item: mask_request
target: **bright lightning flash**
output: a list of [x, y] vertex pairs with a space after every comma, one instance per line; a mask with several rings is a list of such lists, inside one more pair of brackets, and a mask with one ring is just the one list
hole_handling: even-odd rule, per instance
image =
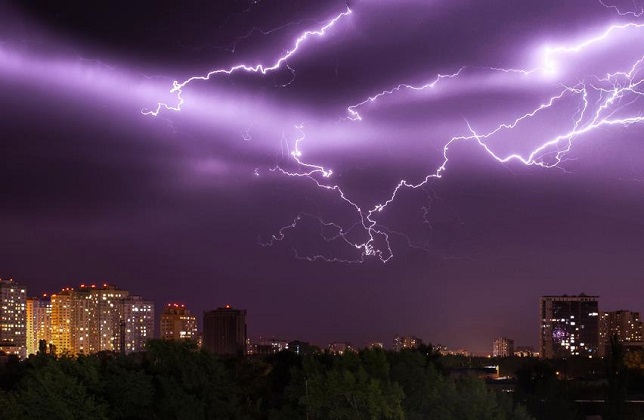
[[[571, 148], [575, 140], [602, 127], [618, 126], [622, 127], [644, 122], [644, 116], [640, 111], [634, 115], [618, 116], [625, 106], [639, 99], [644, 99], [644, 55], [625, 71], [617, 71], [600, 78], [594, 77], [590, 81], [580, 82], [574, 86], [565, 86], [556, 94], [530, 111], [483, 133], [479, 133], [466, 121], [470, 135], [451, 137], [442, 148], [442, 162], [434, 172], [429, 174], [419, 182], [400, 180], [386, 200], [368, 209], [364, 209], [347, 197], [340, 186], [326, 183], [324, 178], [329, 178], [331, 172], [322, 167], [305, 163], [300, 160], [302, 154], [297, 147], [294, 157], [303, 170], [298, 172], [275, 169], [288, 176], [306, 177], [312, 180], [318, 187], [334, 191], [359, 214], [361, 227], [368, 235], [368, 240], [359, 243], [351, 241], [340, 226], [336, 226], [338, 233], [346, 243], [360, 251], [362, 256], [350, 262], [362, 262], [367, 257], [375, 256], [385, 263], [394, 256], [389, 241], [390, 230], [379, 224], [376, 217], [394, 201], [402, 188], [416, 189], [425, 186], [433, 179], [441, 179], [448, 166], [450, 148], [455, 142], [473, 141], [491, 157], [501, 163], [515, 161], [524, 165], [548, 168], [557, 167]], [[579, 104], [579, 109], [570, 129], [542, 142], [526, 155], [515, 153], [504, 155], [495, 152], [488, 142], [501, 132], [512, 130], [563, 100], [576, 99]], [[644, 24], [630, 23], [612, 26], [600, 34], [573, 45], [546, 49], [543, 66], [527, 70], [488, 68], [490, 72], [521, 73], [527, 77], [540, 73], [551, 74], [558, 63], [557, 57], [576, 53], [602, 43], [616, 33], [643, 29]], [[451, 74], [439, 75], [432, 81], [420, 86], [402, 84], [376, 94], [347, 108], [350, 121], [362, 121], [363, 117], [357, 110], [403, 90], [417, 91], [434, 89], [440, 82], [450, 79], [455, 79], [463, 75], [467, 68], [463, 67]], [[286, 230], [295, 229], [303, 215], [299, 215], [292, 223], [284, 227], [272, 237], [270, 243], [284, 239]], [[316, 255], [305, 259], [314, 260], [338, 261], [338, 259]], [[379, 247], [375, 244], [378, 238], [383, 238], [384, 247]], [[317, 218], [320, 225], [327, 225], [331, 222]], [[302, 135], [295, 143], [300, 144], [304, 139]], [[599, 98], [591, 103], [589, 97]]]
[[213, 76], [224, 75], [229, 75], [240, 72], [266, 74], [279, 69], [284, 66], [288, 67], [288, 60], [292, 57], [299, 51], [301, 46], [311, 37], [315, 36], [320, 37], [324, 36], [338, 21], [351, 14], [352, 10], [347, 7], [345, 11], [339, 14], [329, 21], [323, 26], [316, 30], [308, 30], [301, 34], [295, 41], [293, 46], [282, 55], [271, 65], [258, 64], [251, 66], [243, 64], [236, 65], [229, 68], [218, 69], [212, 70], [204, 75], [193, 76], [187, 79], [182, 82], [174, 81], [170, 93], [175, 94], [178, 101], [177, 105], [170, 105], [166, 103], [158, 103], [156, 109], [152, 110], [143, 110], [142, 114], [157, 116], [162, 109], [176, 111], [180, 111], [181, 107], [184, 102], [182, 95], [183, 88], [195, 81], [209, 81]]
[[[340, 185], [331, 182], [333, 172], [325, 167], [305, 162], [302, 157], [301, 145], [305, 139], [303, 124], [296, 127], [300, 135], [295, 141], [290, 156], [298, 170], [288, 170], [278, 165], [269, 170], [290, 177], [304, 178], [313, 182], [317, 187], [336, 195], [358, 215], [358, 222], [346, 229], [339, 225], [310, 214], [300, 214], [289, 224], [283, 227], [264, 244], [269, 245], [286, 238], [288, 231], [295, 229], [303, 218], [312, 218], [322, 227], [335, 232], [331, 236], [321, 235], [327, 241], [341, 241], [358, 252], [360, 256], [352, 260], [318, 255], [299, 257], [314, 261], [362, 262], [369, 257], [376, 257], [384, 263], [394, 257], [390, 244], [390, 236], [393, 232], [378, 222], [377, 217], [395, 200], [402, 189], [416, 189], [426, 186], [431, 180], [441, 178], [446, 171], [450, 160], [450, 147], [457, 142], [470, 142], [483, 150], [493, 159], [501, 163], [515, 162], [528, 166], [551, 168], [560, 166], [575, 141], [601, 128], [612, 127], [624, 127], [644, 122], [642, 111], [628, 112], [628, 106], [644, 98], [644, 54], [625, 69], [615, 70], [600, 77], [587, 77], [571, 86], [562, 85], [550, 98], [533, 107], [530, 111], [501, 122], [491, 129], [480, 131], [466, 121], [468, 135], [455, 136], [446, 140], [442, 147], [442, 160], [436, 170], [417, 182], [399, 181], [383, 202], [365, 208], [347, 196]], [[574, 101], [578, 106], [569, 128], [550, 137], [543, 139], [527, 153], [501, 153], [495, 150], [494, 139], [501, 134], [510, 135], [523, 124], [552, 109], [563, 101]], [[531, 84], [533, 76], [542, 82], [544, 77], [559, 73], [559, 64], [575, 55], [603, 45], [617, 35], [629, 37], [634, 32], [643, 33], [644, 24], [631, 23], [610, 26], [602, 32], [574, 44], [545, 48], [541, 66], [527, 69], [508, 69], [491, 67], [484, 70], [500, 74], [519, 73]], [[183, 102], [182, 89], [192, 82], [209, 80], [213, 76], [244, 72], [265, 74], [287, 65], [287, 60], [295, 55], [308, 38], [315, 36], [321, 37], [340, 20], [353, 12], [348, 8], [318, 29], [304, 32], [295, 40], [294, 45], [270, 65], [238, 65], [225, 69], [217, 69], [201, 76], [193, 76], [182, 82], [175, 81], [171, 92], [177, 95], [178, 103], [174, 106], [161, 102], [153, 111], [141, 111], [148, 115], [158, 115], [163, 109], [179, 111]], [[347, 107], [348, 120], [356, 123], [366, 118], [358, 111], [403, 91], [429, 91], [446, 82], [458, 83], [471, 67], [464, 66], [454, 72], [436, 76], [431, 82], [418, 86], [403, 83]], [[622, 12], [615, 7], [600, 1], [604, 7], [616, 9], [620, 16], [641, 16], [644, 11]], [[354, 241], [348, 233], [357, 227], [366, 235], [364, 241]]]

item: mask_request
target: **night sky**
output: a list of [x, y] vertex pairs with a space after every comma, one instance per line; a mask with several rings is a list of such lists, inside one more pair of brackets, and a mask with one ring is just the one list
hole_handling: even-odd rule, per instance
[[[158, 312], [166, 302], [183, 302], [201, 318], [202, 311], [227, 304], [248, 310], [248, 336], [307, 340], [315, 343], [383, 341], [389, 347], [395, 333], [415, 335], [431, 343], [489, 353], [494, 337], [512, 337], [517, 345], [537, 345], [539, 295], [587, 293], [600, 296], [600, 310], [644, 310], [644, 16], [641, 3], [629, 1], [362, 0], [349, 3], [294, 0], [222, 1], [76, 1], [41, 0], [0, 4], [0, 276], [24, 283], [32, 296], [81, 283], [111, 283], [155, 301]], [[183, 84], [180, 103], [172, 82], [234, 68], [231, 72]], [[272, 67], [263, 74], [234, 67], [239, 65]], [[324, 35], [302, 34], [325, 27]], [[412, 186], [395, 189], [402, 179]]]

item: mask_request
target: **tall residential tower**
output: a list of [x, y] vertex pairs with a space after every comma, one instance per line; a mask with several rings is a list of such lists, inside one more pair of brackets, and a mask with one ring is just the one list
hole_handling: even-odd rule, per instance
[[41, 298], [33, 297], [26, 299], [26, 326], [27, 330], [26, 334], [27, 342], [26, 346], [27, 350], [27, 355], [36, 354], [40, 349], [40, 341], [44, 340], [46, 347], [50, 344], [52, 339], [51, 322], [51, 316], [52, 312], [51, 299], [46, 295]]
[[545, 358], [558, 358], [572, 356], [598, 357], [598, 296], [589, 296], [582, 294], [575, 296], [541, 296], [539, 310], [540, 320], [540, 357]]
[[190, 310], [187, 309], [184, 304], [170, 303], [165, 306], [160, 319], [160, 338], [166, 340], [197, 340], [197, 326], [196, 317], [191, 314]]
[[14, 354], [22, 358], [26, 357], [27, 334], [26, 323], [26, 288], [13, 281], [13, 279], [0, 279], [0, 349], [8, 354]]
[[599, 321], [599, 352], [601, 357], [607, 355], [610, 345], [610, 341], [613, 336], [617, 336], [620, 342], [624, 344], [631, 344], [642, 345], [642, 324], [639, 312], [634, 312], [626, 310], [618, 310], [620, 311], [600, 312]]
[[495, 339], [493, 343], [493, 349], [492, 353], [493, 357], [509, 357], [514, 356], [514, 340], [510, 339], [506, 337], [500, 337]]
[[222, 355], [237, 355], [244, 354], [246, 349], [246, 311], [234, 309], [229, 305], [210, 311], [204, 313], [203, 322], [203, 348], [214, 353]]

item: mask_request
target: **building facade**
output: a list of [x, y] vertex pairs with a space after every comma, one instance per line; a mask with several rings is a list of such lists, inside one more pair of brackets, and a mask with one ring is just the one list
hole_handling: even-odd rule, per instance
[[97, 320], [98, 312], [96, 302], [96, 296], [90, 288], [83, 287], [70, 290], [70, 313], [71, 319], [70, 324], [72, 327], [70, 334], [71, 340], [71, 346], [70, 351], [74, 354], [89, 354], [94, 353], [100, 350], [96, 334], [97, 328]]
[[26, 299], [26, 330], [27, 343], [26, 345], [27, 355], [37, 354], [40, 349], [40, 341], [44, 340], [47, 347], [51, 342], [52, 338], [51, 323], [52, 308], [51, 303], [51, 298], [46, 295], [41, 298], [33, 297]]
[[96, 311], [95, 322], [93, 323], [94, 329], [92, 336], [94, 339], [93, 347], [100, 351], [122, 351], [121, 340], [122, 336], [123, 306], [126, 302], [129, 296], [129, 291], [122, 290], [112, 285], [103, 284], [102, 287], [90, 287], [94, 302], [94, 310]]
[[160, 338], [166, 340], [197, 340], [197, 320], [183, 304], [170, 303], [165, 306], [160, 318]]
[[626, 310], [618, 310], [620, 311], [600, 312], [599, 319], [599, 353], [602, 357], [608, 354], [610, 346], [610, 341], [613, 336], [617, 336], [620, 342], [630, 344], [642, 342], [642, 324], [639, 312], [634, 312]]
[[259, 343], [253, 343], [247, 342], [247, 354], [264, 355], [276, 354], [285, 350], [289, 350], [289, 342], [286, 340], [274, 338], [264, 338], [260, 337]]
[[204, 313], [203, 320], [203, 348], [216, 354], [225, 355], [241, 355], [246, 353], [247, 332], [246, 323], [246, 310], [233, 309], [230, 305], [226, 306], [210, 311]]
[[510, 339], [506, 337], [500, 337], [495, 339], [493, 343], [493, 347], [492, 352], [493, 357], [507, 357], [514, 356], [514, 340]]
[[564, 295], [560, 296], [541, 296], [539, 305], [540, 333], [539, 339], [540, 347], [540, 358], [560, 358], [572, 356], [598, 357], [599, 327], [598, 296], [590, 296], [582, 294], [573, 296]]
[[131, 296], [129, 292], [107, 284], [101, 286], [81, 284], [79, 288], [66, 288], [51, 296], [51, 343], [56, 354], [90, 354], [102, 351], [130, 352], [143, 350], [146, 342], [154, 337], [154, 304], [138, 296]]
[[52, 351], [56, 354], [74, 353], [72, 345], [72, 313], [71, 290], [68, 288], [51, 295], [51, 337]]
[[26, 288], [17, 283], [12, 279], [0, 279], [0, 350], [7, 354], [13, 354], [25, 359], [27, 352], [26, 299]]
[[148, 341], [154, 337], [154, 303], [139, 296], [130, 295], [125, 299], [121, 301], [119, 307], [121, 311], [119, 319], [119, 351], [122, 353], [128, 353], [142, 351], [145, 349]]
[[533, 347], [529, 346], [517, 346], [515, 349], [514, 356], [519, 357], [537, 357], [540, 355], [539, 354]]

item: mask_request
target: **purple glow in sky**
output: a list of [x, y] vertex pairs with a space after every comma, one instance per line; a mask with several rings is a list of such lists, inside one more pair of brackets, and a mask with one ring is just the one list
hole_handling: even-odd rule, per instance
[[[376, 256], [384, 263], [393, 257], [386, 226], [380, 227], [375, 215], [386, 209], [395, 199], [400, 188], [419, 189], [432, 180], [440, 178], [447, 169], [450, 158], [449, 149], [454, 142], [475, 142], [492, 158], [500, 163], [516, 161], [529, 166], [533, 165], [549, 168], [559, 167], [569, 152], [575, 140], [601, 128], [613, 126], [624, 127], [644, 122], [641, 112], [641, 98], [644, 94], [642, 74], [643, 51], [633, 51], [632, 45], [644, 41], [644, 23], [628, 22], [608, 25], [603, 31], [588, 35], [576, 41], [562, 41], [556, 45], [547, 45], [542, 48], [536, 67], [511, 68], [495, 67], [476, 69], [498, 74], [501, 83], [524, 85], [540, 83], [542, 92], [555, 91], [542, 103], [537, 102], [526, 113], [507, 112], [508, 116], [499, 122], [487, 118], [479, 124], [492, 127], [483, 132], [477, 132], [466, 119], [468, 135], [455, 135], [446, 140], [442, 148], [442, 159], [436, 170], [419, 182], [399, 181], [389, 196], [371, 207], [364, 209], [344, 192], [341, 185], [325, 180], [332, 177], [332, 172], [322, 166], [303, 162], [300, 144], [306, 139], [302, 126], [295, 127], [302, 133], [294, 142], [290, 156], [302, 170], [293, 172], [277, 166], [273, 169], [288, 177], [304, 177], [313, 181], [317, 187], [335, 192], [349, 206], [355, 210], [360, 223], [346, 227], [317, 217], [321, 226], [334, 230], [333, 236], [321, 235], [326, 242], [339, 240], [360, 251], [360, 258], [355, 260], [340, 259], [319, 254], [305, 257], [310, 260], [320, 259], [331, 262], [363, 262], [365, 257]], [[213, 69], [202, 75], [191, 76], [182, 82], [174, 81], [170, 93], [176, 94], [176, 106], [161, 102], [154, 110], [144, 110], [142, 114], [157, 116], [162, 110], [181, 111], [183, 89], [190, 84], [240, 72], [266, 74], [286, 66], [295, 78], [295, 70], [286, 63], [305, 47], [309, 38], [327, 36], [341, 21], [350, 17], [353, 11], [348, 8], [329, 19], [322, 25], [302, 32], [285, 52], [273, 60], [273, 64], [238, 64], [228, 68]], [[462, 92], [471, 93], [473, 89], [467, 86], [466, 67], [462, 67], [452, 73], [438, 75], [430, 82], [417, 86], [404, 83], [375, 94], [347, 108], [349, 121], [358, 122], [364, 121], [357, 109], [382, 101], [402, 90], [419, 91], [438, 89], [439, 83], [448, 80]], [[292, 223], [280, 229], [277, 235], [273, 235], [270, 243], [284, 239], [286, 230], [297, 228], [302, 215], [298, 215]], [[524, 126], [532, 126], [535, 119], [539, 125], [552, 127], [551, 132], [542, 130], [525, 135], [522, 131]], [[569, 114], [569, 122], [560, 126], [559, 122], [553, 122], [549, 111], [554, 110], [559, 114]], [[365, 232], [362, 242], [353, 240], [349, 232], [357, 226]], [[477, 82], [484, 90], [489, 83], [484, 79]], [[620, 10], [617, 6], [600, 3], [605, 7]], [[445, 100], [430, 98], [427, 102]], [[351, 137], [350, 131], [343, 136]], [[287, 87], [292, 81], [280, 87]]]
[[536, 298], [543, 294], [587, 292], [602, 295], [601, 308], [641, 310], [632, 288], [641, 294], [644, 157], [644, 18], [641, 3], [610, 1], [524, 4], [462, 1], [377, 1], [319, 4], [315, 2], [225, 2], [217, 6], [142, 3], [126, 12], [106, 1], [91, 9], [82, 4], [3, 5], [0, 54], [6, 180], [1, 184], [6, 245], [2, 249], [6, 273], [45, 291], [98, 277], [152, 293], [158, 301], [183, 299], [197, 311], [229, 302], [259, 314], [250, 334], [314, 340], [388, 341], [395, 333], [414, 334], [433, 342], [485, 351], [496, 335], [512, 336], [519, 345], [536, 343]]

